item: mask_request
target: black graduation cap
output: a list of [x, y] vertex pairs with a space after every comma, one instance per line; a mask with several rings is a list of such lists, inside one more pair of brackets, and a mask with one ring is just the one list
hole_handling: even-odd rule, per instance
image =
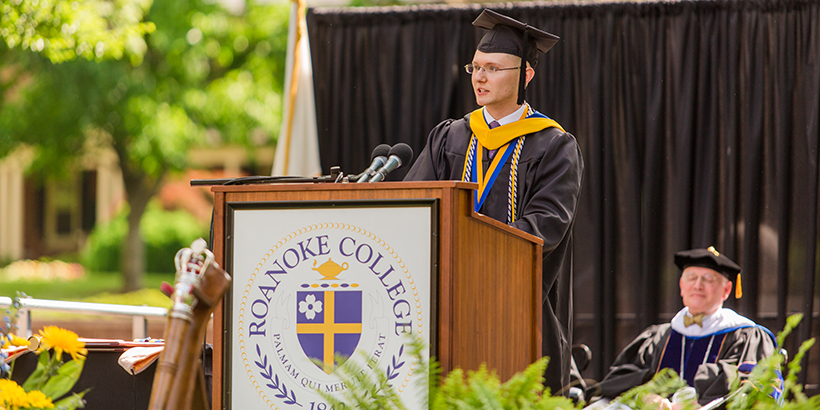
[[539, 51], [546, 52], [558, 41], [559, 37], [489, 9], [485, 9], [472, 24], [476, 27], [491, 30], [483, 36], [476, 49], [485, 53], [502, 53], [514, 55], [521, 58], [521, 65], [518, 98], [518, 105], [523, 104], [526, 62], [530, 63], [533, 68], [537, 65]]
[[674, 256], [674, 261], [678, 268], [682, 271], [686, 268], [692, 266], [702, 267], [711, 269], [725, 276], [728, 280], [732, 281], [736, 276], [736, 287], [735, 292], [738, 299], [742, 296], [741, 281], [741, 267], [724, 255], [720, 253], [712, 246], [706, 249], [694, 249], [677, 252]]

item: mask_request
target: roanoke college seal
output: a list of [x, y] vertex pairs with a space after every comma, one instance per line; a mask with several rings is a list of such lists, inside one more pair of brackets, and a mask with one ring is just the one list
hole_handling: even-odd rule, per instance
[[413, 374], [419, 358], [412, 356], [406, 344], [413, 338], [429, 344], [428, 326], [429, 314], [412, 273], [395, 249], [373, 233], [356, 225], [337, 223], [320, 223], [306, 226], [283, 237], [261, 258], [245, 284], [236, 282], [237, 292], [244, 285], [234, 310], [233, 338], [240, 362], [232, 365], [243, 368], [247, 380], [232, 380], [249, 384], [258, 396], [259, 408], [328, 410], [332, 407], [318, 393], [341, 394], [347, 387], [334, 371], [347, 360], [354, 360], [362, 366], [376, 366], [378, 371], [385, 374], [401, 397], [419, 395], [411, 381], [425, 375]]

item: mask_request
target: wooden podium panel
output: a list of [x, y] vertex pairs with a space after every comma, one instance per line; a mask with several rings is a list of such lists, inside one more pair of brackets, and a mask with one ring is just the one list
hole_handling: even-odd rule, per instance
[[[230, 204], [284, 202], [292, 204], [326, 202], [331, 204], [350, 201], [385, 200], [432, 200], [436, 205], [438, 239], [433, 245], [433, 269], [437, 274], [430, 309], [434, 313], [431, 351], [438, 359], [445, 374], [455, 368], [476, 369], [483, 363], [495, 370], [503, 381], [541, 357], [541, 284], [542, 240], [473, 211], [472, 198], [476, 184], [451, 181], [432, 182], [393, 182], [362, 184], [283, 184], [228, 186], [214, 186], [214, 241], [212, 247], [217, 261], [231, 273], [226, 263], [227, 210]], [[223, 409], [222, 384], [230, 369], [225, 369], [225, 308], [221, 303], [214, 313], [213, 409]]]

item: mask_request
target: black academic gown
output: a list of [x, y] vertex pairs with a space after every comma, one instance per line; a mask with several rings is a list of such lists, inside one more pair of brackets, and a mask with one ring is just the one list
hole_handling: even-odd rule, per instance
[[[569, 382], [572, 335], [572, 228], [579, 198], [583, 169], [583, 162], [579, 146], [573, 136], [556, 128], [548, 128], [537, 133], [526, 135], [518, 169], [517, 219], [512, 226], [544, 239], [542, 302], [543, 312], [542, 344], [543, 355], [551, 357], [546, 376], [546, 385], [555, 393]], [[424, 148], [404, 180], [461, 180], [467, 150], [471, 136], [469, 115], [457, 120], [445, 120], [431, 131]], [[507, 159], [479, 212], [502, 222], [507, 222], [508, 185], [510, 176], [510, 159]], [[487, 170], [491, 160], [485, 149], [483, 169]]]
[[[773, 355], [776, 350], [775, 341], [770, 333], [758, 326], [750, 326], [737, 329], [728, 329], [715, 334], [715, 341], [704, 336], [688, 341], [687, 349], [690, 359], [686, 362], [682, 373], [680, 367], [681, 335], [673, 330], [670, 323], [659, 325], [653, 325], [646, 329], [619, 354], [603, 381], [599, 384], [600, 392], [594, 386], [589, 388], [587, 393], [612, 399], [632, 388], [646, 383], [662, 368], [670, 368], [683, 375], [689, 385], [694, 387], [698, 395], [698, 403], [703, 405], [719, 397], [725, 396], [729, 392], [730, 382], [728, 375], [734, 374], [738, 365], [742, 363], [757, 364], [760, 359]], [[743, 378], [744, 373], [738, 373]]]

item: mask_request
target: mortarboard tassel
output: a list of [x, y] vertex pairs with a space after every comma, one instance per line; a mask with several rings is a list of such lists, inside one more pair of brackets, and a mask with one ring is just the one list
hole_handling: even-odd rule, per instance
[[742, 291], [741, 274], [739, 273], [738, 272], [737, 276], [735, 294], [736, 299], [740, 299], [742, 296]]
[[519, 84], [517, 104], [522, 105], [524, 101], [525, 88], [526, 68], [526, 58], [528, 54], [529, 32], [525, 28], [523, 36], [523, 40], [521, 60], [521, 66], [519, 74]]

